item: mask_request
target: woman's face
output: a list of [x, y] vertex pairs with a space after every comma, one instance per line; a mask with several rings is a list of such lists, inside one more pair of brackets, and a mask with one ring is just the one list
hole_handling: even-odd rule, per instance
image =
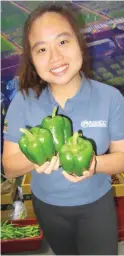
[[82, 53], [80, 49], [79, 44], [76, 37], [74, 32], [69, 23], [63, 16], [54, 12], [49, 12], [51, 13], [46, 13], [40, 17], [35, 20], [32, 26], [29, 36], [29, 41], [31, 48], [31, 54], [33, 62], [38, 74], [42, 79], [46, 81], [52, 85], [63, 85], [69, 83], [78, 73], [78, 76], [82, 65]]

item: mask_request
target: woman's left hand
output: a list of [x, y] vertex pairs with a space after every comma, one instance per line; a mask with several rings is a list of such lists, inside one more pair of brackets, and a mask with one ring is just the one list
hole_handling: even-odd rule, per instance
[[85, 170], [82, 174], [82, 176], [77, 176], [73, 174], [73, 175], [68, 174], [67, 172], [63, 170], [62, 174], [63, 174], [65, 178], [72, 182], [78, 182], [90, 177], [92, 177], [95, 171], [96, 165], [96, 160], [95, 153], [93, 156], [89, 170]]

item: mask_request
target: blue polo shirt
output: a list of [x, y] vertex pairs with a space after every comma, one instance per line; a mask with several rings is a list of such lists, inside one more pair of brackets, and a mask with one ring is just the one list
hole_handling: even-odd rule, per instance
[[[97, 155], [105, 154], [109, 148], [111, 141], [124, 140], [124, 98], [118, 90], [112, 87], [96, 81], [87, 79], [83, 76], [81, 86], [75, 96], [67, 100], [64, 110], [59, 106], [58, 114], [62, 114], [71, 118], [73, 125], [73, 131], [83, 130], [83, 135], [95, 141], [97, 151]], [[102, 173], [98, 173], [87, 179], [76, 183], [73, 183], [67, 180], [62, 174], [62, 170], [61, 167], [58, 171], [54, 171], [50, 174], [40, 174], [33, 170], [32, 171], [32, 175], [31, 188], [36, 197], [45, 202], [52, 205], [69, 206], [82, 205], [94, 202], [108, 192], [111, 188], [111, 178], [109, 175]], [[49, 85], [41, 94], [38, 100], [33, 92], [30, 88], [29, 96], [24, 98], [20, 92], [17, 93], [10, 105], [5, 119], [9, 126], [4, 134], [4, 139], [17, 143], [22, 134], [18, 131], [22, 127], [30, 127], [40, 125], [43, 118], [51, 114], [54, 107], [58, 105], [52, 94]]]

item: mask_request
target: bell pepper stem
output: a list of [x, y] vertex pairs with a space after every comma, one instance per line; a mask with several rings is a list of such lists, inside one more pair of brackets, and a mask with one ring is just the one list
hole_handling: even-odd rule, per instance
[[73, 144], [75, 148], [77, 145], [77, 140], [79, 136], [78, 132], [75, 132], [73, 135]]
[[26, 129], [24, 128], [20, 128], [20, 132], [21, 132], [27, 135], [27, 137], [31, 140], [35, 139], [34, 138], [33, 134]]
[[52, 118], [56, 116], [57, 107], [54, 107], [52, 114]]

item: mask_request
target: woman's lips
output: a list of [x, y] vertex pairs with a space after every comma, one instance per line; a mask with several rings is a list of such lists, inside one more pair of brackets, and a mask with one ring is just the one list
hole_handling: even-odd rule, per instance
[[65, 73], [69, 66], [70, 65], [67, 64], [63, 65], [59, 67], [52, 69], [49, 71], [54, 75], [61, 75]]

